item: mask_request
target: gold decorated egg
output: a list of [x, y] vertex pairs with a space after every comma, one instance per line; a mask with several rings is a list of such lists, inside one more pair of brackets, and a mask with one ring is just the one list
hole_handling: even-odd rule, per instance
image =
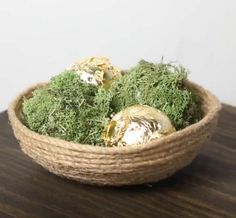
[[73, 63], [67, 70], [72, 70], [76, 72], [80, 77], [81, 80], [87, 83], [95, 85], [106, 85], [110, 83], [114, 78], [121, 76], [121, 71], [120, 69], [113, 66], [110, 62], [108, 58], [104, 57], [89, 57], [87, 59]]
[[145, 105], [135, 105], [127, 108], [116, 114], [111, 120], [108, 124], [104, 132], [103, 137], [106, 146], [127, 146], [144, 144], [150, 142], [150, 141], [172, 133], [176, 131], [170, 120], [166, 114], [155, 108]]

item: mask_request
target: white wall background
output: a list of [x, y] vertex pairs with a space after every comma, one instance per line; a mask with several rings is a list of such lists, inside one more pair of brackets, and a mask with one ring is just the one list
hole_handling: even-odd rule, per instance
[[177, 61], [191, 70], [190, 79], [209, 89], [214, 93], [224, 102], [236, 105], [236, 0], [165, 0], [161, 1], [155, 0], [103, 0], [97, 1], [86, 0], [82, 1], [76, 0], [42, 0], [38, 1], [30, 0], [0, 0], [0, 111], [6, 109], [8, 104], [17, 93], [31, 84], [41, 81], [47, 81], [51, 76], [60, 72], [73, 61], [92, 55], [101, 55], [110, 57], [113, 63], [126, 69], [136, 64], [138, 60], [142, 58], [152, 61], [159, 61], [162, 55], [168, 60]]

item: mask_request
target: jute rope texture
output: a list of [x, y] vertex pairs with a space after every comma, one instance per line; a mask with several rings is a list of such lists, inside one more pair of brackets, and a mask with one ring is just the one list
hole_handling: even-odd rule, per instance
[[165, 137], [155, 140], [145, 145], [128, 147], [102, 147], [75, 143], [39, 134], [32, 131], [22, 124], [19, 118], [23, 96], [30, 96], [34, 89], [45, 84], [38, 84], [31, 87], [20, 94], [10, 105], [8, 109], [9, 118], [16, 137], [19, 141], [22, 151], [29, 156], [36, 162], [51, 172], [55, 174], [85, 183], [101, 185], [109, 185], [116, 186], [147, 183], [158, 181], [168, 177], [191, 162], [197, 154], [202, 144], [209, 138], [217, 124], [218, 114], [221, 106], [217, 98], [208, 91], [198, 85], [188, 81], [187, 84], [202, 100], [202, 109], [204, 113], [203, 119], [196, 123]]

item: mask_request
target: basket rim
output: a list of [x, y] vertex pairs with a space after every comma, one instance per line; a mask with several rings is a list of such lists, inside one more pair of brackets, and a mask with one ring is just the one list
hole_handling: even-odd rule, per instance
[[[82, 144], [64, 140], [59, 138], [42, 135], [27, 128], [20, 120], [17, 115], [16, 110], [20, 105], [20, 103], [23, 97], [30, 93], [38, 87], [46, 85], [48, 83], [38, 83], [29, 87], [19, 94], [10, 104], [8, 108], [8, 113], [13, 129], [17, 128], [26, 136], [50, 145], [52, 146], [61, 147], [65, 149], [83, 152], [97, 153], [102, 154], [111, 154], [132, 153], [139, 152], [143, 150], [148, 150], [154, 148], [152, 147], [161, 146], [164, 141], [166, 143], [177, 140], [180, 136], [187, 135], [191, 133], [196, 131], [207, 124], [207, 123], [211, 122], [221, 109], [221, 104], [217, 98], [211, 92], [204, 88], [199, 85], [187, 80], [186, 83], [190, 88], [194, 89], [206, 104], [207, 106], [207, 112], [201, 120], [184, 128], [162, 138], [157, 139], [145, 144], [132, 146], [116, 147], [115, 146], [111, 147], [99, 146], [87, 144]], [[207, 96], [209, 100], [206, 101]]]

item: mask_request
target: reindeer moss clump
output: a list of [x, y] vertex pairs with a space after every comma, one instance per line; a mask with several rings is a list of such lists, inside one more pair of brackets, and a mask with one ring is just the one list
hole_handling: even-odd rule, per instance
[[89, 84], [83, 83], [74, 71], [66, 71], [52, 78], [47, 86], [42, 87], [34, 91], [32, 97], [28, 99], [24, 98], [22, 109], [22, 122], [32, 130], [41, 134], [47, 135], [64, 139], [68, 141], [97, 145], [103, 145], [102, 134], [112, 114], [116, 113], [129, 106], [137, 104], [145, 104], [159, 109], [168, 115], [176, 129], [181, 129], [201, 119], [200, 100], [185, 85], [185, 81], [187, 77], [187, 73], [184, 68], [162, 63], [156, 65], [145, 61], [140, 61], [138, 65], [113, 82], [109, 89]]
[[32, 130], [41, 134], [47, 135], [64, 139], [70, 141], [92, 144], [102, 144], [102, 137], [101, 139], [102, 132], [107, 123], [110, 112], [109, 103], [109, 98], [103, 99], [102, 96], [102, 91], [97, 86], [91, 85], [81, 82], [77, 74], [72, 71], [67, 71], [52, 78], [48, 86], [37, 89], [33, 93], [33, 97], [28, 99], [24, 99], [22, 111], [23, 113], [23, 122]]
[[113, 85], [111, 89], [112, 97], [111, 106], [115, 112], [117, 112], [131, 105], [138, 104], [148, 105], [158, 109], [166, 113], [176, 128], [178, 130], [198, 121], [201, 117], [200, 99], [185, 86], [185, 82], [187, 78], [187, 73], [186, 69], [180, 66], [175, 66], [170, 64], [166, 64], [162, 62], [156, 65], [152, 63], [143, 60], [138, 63], [138, 65], [129, 71], [117, 81]]

